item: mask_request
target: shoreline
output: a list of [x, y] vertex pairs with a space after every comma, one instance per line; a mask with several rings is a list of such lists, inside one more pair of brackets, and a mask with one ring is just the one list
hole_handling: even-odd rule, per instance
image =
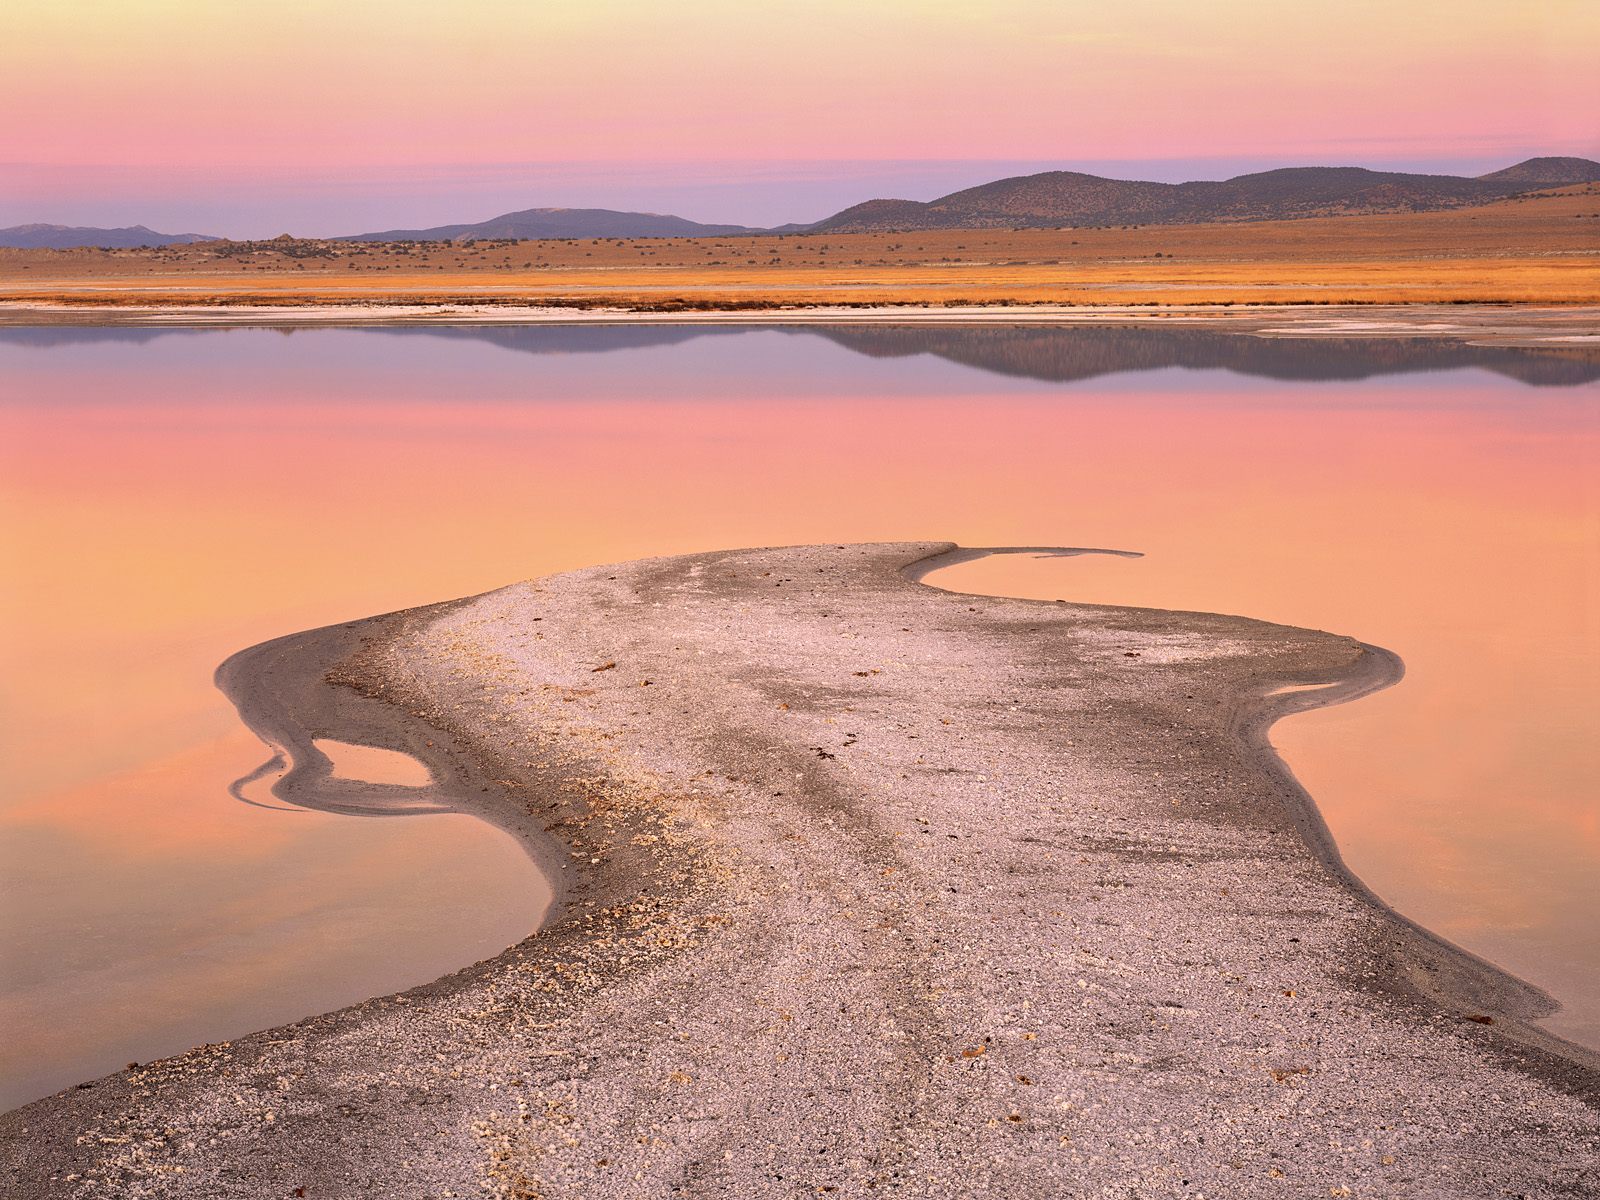
[[[776, 1175], [850, 1193], [915, 1184], [999, 1195], [1022, 1185], [1088, 1188], [1181, 1161], [1187, 1176], [1243, 1196], [1346, 1186], [1356, 1164], [1306, 1139], [1365, 1132], [1393, 1154], [1360, 1156], [1380, 1192], [1415, 1177], [1461, 1188], [1579, 1178], [1600, 1148], [1600, 1069], [1504, 1036], [1541, 993], [1433, 938], [1462, 980], [1479, 975], [1509, 1019], [1489, 1026], [1436, 1011], [1391, 964], [1416, 950], [1389, 911], [1316, 849], [1317, 812], [1265, 737], [1279, 717], [1393, 683], [1399, 660], [1347, 639], [1232, 617], [961, 595], [914, 581], [915, 568], [959, 549], [946, 542], [725, 552], [590, 568], [456, 601], [278, 639], [235, 655], [217, 673], [248, 723], [295, 758], [281, 797], [322, 804], [383, 802], [327, 779], [316, 736], [411, 752], [474, 813], [516, 831], [560, 888], [544, 931], [494, 958], [417, 989], [110, 1077], [0, 1117], [20, 1198], [57, 1194], [46, 1169], [163, 1195], [261, 1195], [269, 1186], [340, 1195], [340, 1180], [469, 1186], [481, 1170], [492, 1194], [655, 1195], [672, 1179], [708, 1194], [760, 1195]], [[803, 1135], [829, 1080], [856, 1088], [831, 1100], [824, 1172]], [[1490, 1166], [1458, 1158], [1462, 1143], [1495, 1135], [1506, 1153]], [[745, 1147], [737, 1164], [705, 1152], [697, 1110], [723, 1145]], [[1172, 1133], [1197, 1122], [1213, 1130], [1200, 1150]], [[660, 1121], [642, 1160], [629, 1131]], [[1232, 1139], [1252, 1171], [1221, 1157]], [[1272, 694], [1312, 682], [1335, 691]]]
[[[1235, 733], [1278, 773], [1300, 802], [1292, 809], [1307, 849], [1353, 894], [1396, 925], [1397, 941], [1389, 948], [1408, 968], [1394, 983], [1412, 988], [1426, 1001], [1452, 1011], [1493, 1017], [1499, 1032], [1517, 1043], [1600, 1073], [1600, 1048], [1581, 1045], [1530, 1023], [1560, 1010], [1560, 1003], [1535, 984], [1432, 931], [1389, 904], [1348, 865], [1314, 798], [1270, 739], [1271, 728], [1288, 716], [1354, 702], [1402, 682], [1405, 662], [1393, 651], [1366, 643], [1357, 643], [1362, 652], [1357, 668], [1341, 678], [1306, 688], [1266, 689], [1245, 701], [1235, 718]], [[960, 547], [907, 566], [904, 573], [916, 582], [935, 587], [927, 578], [941, 569], [995, 554], [1025, 553], [1054, 555], [1092, 553], [1137, 557], [1139, 552], [1051, 547]], [[1014, 599], [1026, 603], [1055, 603], [938, 588], [951, 594], [981, 599]], [[1186, 610], [1158, 610], [1179, 615]]]
[[[531, 937], [559, 916], [563, 899], [564, 855], [517, 807], [482, 799], [484, 779], [471, 748], [391, 702], [363, 694], [352, 686], [330, 686], [329, 677], [373, 642], [408, 622], [413, 609], [287, 635], [241, 650], [218, 666], [213, 682], [234, 706], [240, 720], [272, 752], [267, 761], [232, 786], [237, 799], [243, 784], [286, 767], [269, 792], [277, 801], [317, 811], [373, 818], [457, 812], [471, 816], [510, 834], [530, 857], [550, 890], [545, 909]], [[331, 760], [315, 743], [323, 738], [402, 753], [425, 765], [433, 780], [425, 786], [383, 784], [335, 776]], [[467, 600], [429, 606], [425, 611], [444, 609]]]
[[[271, 790], [276, 799], [321, 811], [365, 816], [439, 812], [463, 812], [515, 836], [552, 889], [549, 905], [538, 926], [541, 930], [562, 916], [567, 862], [561, 844], [498, 805], [475, 803], [466, 797], [488, 777], [473, 765], [472, 752], [389, 703], [360, 692], [357, 674], [332, 689], [326, 683], [373, 635], [354, 636], [367, 619], [286, 636], [241, 651], [220, 665], [215, 679], [242, 719], [291, 768]], [[1600, 1050], [1566, 1040], [1529, 1023], [1559, 1011], [1560, 1005], [1540, 987], [1431, 931], [1384, 901], [1348, 866], [1314, 799], [1270, 740], [1271, 728], [1287, 716], [1352, 702], [1400, 683], [1405, 673], [1404, 661], [1390, 650], [1360, 642], [1359, 666], [1345, 677], [1302, 689], [1268, 689], [1246, 700], [1236, 717], [1235, 733], [1278, 772], [1301, 799], [1294, 816], [1308, 849], [1353, 893], [1400, 928], [1397, 951], [1409, 965], [1404, 982], [1441, 1008], [1493, 1016], [1501, 1034], [1553, 1056], [1600, 1071]], [[380, 785], [336, 777], [308, 728], [318, 722], [339, 731], [340, 739], [400, 752], [424, 762], [435, 777], [429, 788]], [[1028, 553], [1058, 555], [1090, 553], [1138, 557], [1140, 552], [1056, 547], [956, 547], [907, 564], [902, 573], [914, 583], [965, 598], [1052, 605], [1056, 602], [946, 589], [928, 579], [944, 568], [996, 554]], [[404, 621], [414, 610], [404, 610], [373, 621]], [[425, 606], [428, 612], [475, 600]], [[1185, 610], [1150, 610], [1180, 616]]]
[[1206, 326], [1264, 337], [1323, 338], [1434, 338], [1474, 345], [1600, 353], [1600, 306], [1513, 303], [1351, 303], [1121, 304], [1087, 305], [1033, 304], [940, 306], [923, 303], [660, 308], [627, 308], [597, 298], [594, 303], [566, 305], [413, 302], [261, 303], [140, 304], [114, 301], [55, 304], [0, 300], [0, 329], [8, 326], [357, 328], [386, 326], [652, 324], [788, 325], [889, 324], [1044, 326], [1064, 328], [1091, 326]]

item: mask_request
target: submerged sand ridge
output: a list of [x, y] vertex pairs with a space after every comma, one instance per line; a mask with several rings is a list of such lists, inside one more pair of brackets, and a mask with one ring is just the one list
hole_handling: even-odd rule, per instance
[[1274, 714], [1329, 697], [1273, 690], [1329, 682], [1352, 696], [1392, 678], [1393, 660], [1346, 638], [1235, 618], [962, 596], [915, 584], [901, 572], [948, 543], [742, 551], [603, 567], [519, 585], [474, 599], [279, 640], [235, 659], [229, 685], [250, 722], [292, 753], [319, 737], [408, 751], [428, 764], [442, 796], [524, 832], [560, 886], [546, 930], [493, 960], [423, 989], [131, 1071], [6, 1115], [5, 1171], [17, 1195], [350, 1196], [718, 1194], [1133, 1195], [1574, 1195], [1600, 1183], [1600, 1075], [1520, 1024], [1546, 1006], [1538, 993], [1423, 936], [1365, 898], [1317, 845], [1315, 816], [1258, 734]]

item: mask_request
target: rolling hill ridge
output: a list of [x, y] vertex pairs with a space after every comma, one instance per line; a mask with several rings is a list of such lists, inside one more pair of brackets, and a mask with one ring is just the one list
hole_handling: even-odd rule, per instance
[[[1242, 175], [1227, 180], [1174, 183], [1115, 179], [1079, 172], [1061, 170], [995, 180], [927, 201], [887, 198], [864, 200], [818, 222], [766, 228], [698, 222], [673, 215], [592, 208], [529, 208], [475, 222], [352, 234], [326, 240], [349, 242], [439, 242], [722, 237], [749, 235], [885, 232], [938, 229], [1037, 228], [1238, 222], [1450, 209], [1484, 204], [1533, 191], [1600, 182], [1600, 163], [1582, 157], [1536, 157], [1477, 177], [1380, 171], [1357, 167], [1291, 167]], [[155, 247], [226, 240], [199, 234], [161, 234], [141, 225], [112, 229], [30, 223], [0, 230], [0, 247], [43, 249]]]
[[220, 240], [210, 235], [190, 234], [161, 234], [141, 225], [119, 228], [82, 227], [35, 223], [0, 229], [0, 246], [29, 249], [67, 249], [89, 246], [127, 249], [148, 246], [166, 246]]
[[846, 209], [809, 227], [814, 232], [861, 232], [906, 229], [1173, 223], [1262, 220], [1363, 213], [1434, 210], [1486, 203], [1530, 190], [1600, 181], [1600, 162], [1570, 158], [1535, 158], [1480, 177], [1383, 172], [1356, 167], [1285, 168], [1217, 181], [1198, 181], [1176, 184], [1112, 179], [1077, 172], [1055, 171], [1004, 179], [958, 191], [928, 202], [876, 198]]
[[671, 215], [598, 209], [537, 208], [504, 214], [476, 223], [448, 225], [419, 229], [400, 229], [344, 236], [337, 241], [456, 241], [472, 239], [506, 239], [523, 240], [606, 237], [700, 237], [765, 232], [744, 226], [706, 224]]

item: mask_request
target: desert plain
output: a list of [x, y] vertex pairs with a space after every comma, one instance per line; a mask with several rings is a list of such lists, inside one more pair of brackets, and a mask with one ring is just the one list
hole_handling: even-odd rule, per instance
[[1044, 229], [975, 229], [693, 238], [383, 243], [291, 238], [122, 250], [0, 250], [0, 309], [247, 305], [253, 306], [466, 304], [669, 312], [827, 306], [1355, 305], [1475, 303], [1579, 305], [1600, 303], [1600, 185], [1583, 184], [1455, 210], [1262, 221]]

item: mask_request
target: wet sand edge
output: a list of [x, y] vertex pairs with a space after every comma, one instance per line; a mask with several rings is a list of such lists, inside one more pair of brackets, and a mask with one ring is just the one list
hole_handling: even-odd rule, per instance
[[[371, 658], [404, 633], [471, 603], [478, 597], [468, 597], [286, 635], [236, 652], [216, 668], [215, 683], [236, 709], [240, 719], [272, 752], [272, 757], [245, 780], [282, 770], [270, 793], [284, 803], [338, 814], [380, 817], [449, 812], [470, 815], [509, 833], [530, 856], [552, 892], [549, 904], [532, 937], [559, 917], [564, 897], [566, 851], [493, 781], [493, 772], [480, 762], [481, 752], [456, 735], [420, 717], [404, 693], [382, 694], [367, 680]], [[428, 787], [396, 786], [339, 778], [331, 774], [331, 762], [313, 742], [324, 738], [403, 753], [421, 762], [434, 776]]]
[[[1551, 1033], [1532, 1022], [1559, 1012], [1560, 1004], [1542, 988], [1430, 930], [1397, 910], [1370, 888], [1347, 864], [1315, 800], [1270, 740], [1271, 727], [1288, 716], [1355, 701], [1398, 684], [1406, 674], [1403, 660], [1389, 649], [1358, 642], [1363, 652], [1352, 671], [1329, 680], [1305, 680], [1314, 690], [1284, 692], [1274, 686], [1241, 695], [1233, 716], [1233, 732], [1278, 779], [1295, 801], [1289, 807], [1306, 848], [1344, 888], [1381, 915], [1393, 929], [1392, 941], [1376, 942], [1367, 949], [1390, 968], [1371, 982], [1382, 991], [1413, 1001], [1429, 1016], [1438, 1009], [1492, 1028], [1492, 1032], [1538, 1057], [1531, 1061], [1518, 1052], [1504, 1059], [1548, 1081], [1592, 1099], [1600, 1098], [1600, 1053]], [[1076, 555], [1086, 553], [1137, 556], [1137, 552], [1063, 547], [956, 547], [907, 565], [902, 571], [911, 582], [955, 594], [991, 600], [994, 594], [961, 592], [930, 582], [928, 577], [943, 569], [996, 554]], [[1164, 609], [1140, 609], [1177, 617], [1215, 615]], [[1011, 602], [1055, 606], [1059, 602], [1005, 596]]]

